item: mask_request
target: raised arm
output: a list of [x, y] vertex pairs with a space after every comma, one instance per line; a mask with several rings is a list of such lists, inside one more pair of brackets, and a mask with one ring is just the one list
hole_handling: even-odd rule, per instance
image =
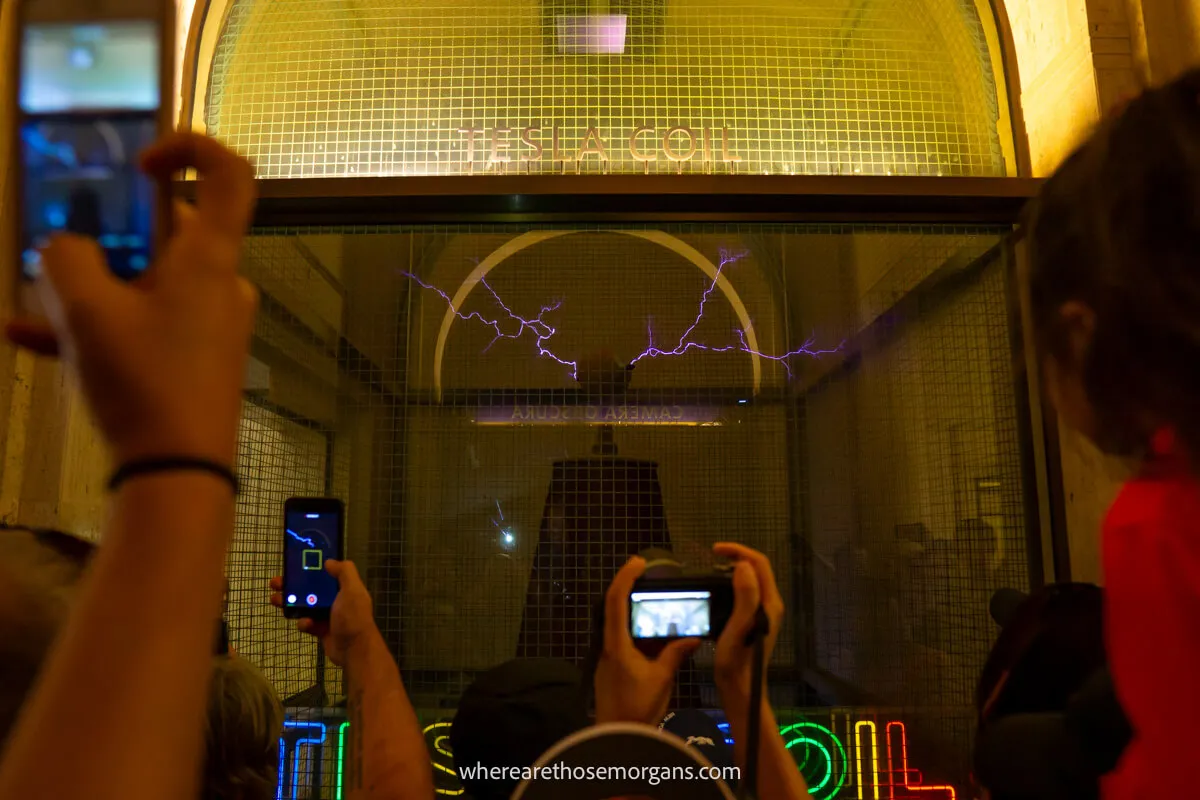
[[[0, 762], [0, 797], [45, 800], [86, 797], [92, 800], [191, 798], [197, 793], [213, 638], [221, 608], [225, 552], [233, 531], [234, 493], [229, 482], [217, 474], [194, 468], [151, 472], [127, 479], [115, 493], [104, 542]], [[163, 183], [182, 167], [195, 166], [203, 177], [197, 210], [181, 213], [172, 239], [144, 282], [126, 285], [113, 278], [95, 241], [72, 236], [58, 237], [43, 254], [45, 299], [53, 327], [27, 320], [9, 324], [8, 334], [16, 343], [44, 351], [60, 350], [78, 373], [92, 412], [120, 466], [162, 458], [203, 460], [223, 469], [233, 468], [244, 371], [255, 306], [254, 288], [236, 274], [241, 242], [255, 203], [251, 166], [210, 139], [185, 133], [169, 138], [146, 155], [144, 168]], [[69, 768], [63, 768], [64, 743], [88, 743], [72, 751]]]
[[[298, 629], [320, 637], [329, 659], [345, 670], [348, 685], [349, 741], [346, 786], [348, 800], [431, 800], [434, 796], [431, 762], [421, 727], [402, 682], [400, 672], [373, 619], [372, 600], [353, 563], [328, 560], [325, 569], [339, 581], [339, 591], [327, 623], [304, 619], [298, 622]], [[272, 605], [281, 606], [282, 579], [272, 579]]]
[[[730, 725], [730, 733], [734, 740], [735, 761], [745, 775], [753, 666], [753, 649], [745, 645], [746, 636], [754, 628], [756, 611], [761, 603], [771, 625], [765, 643], [764, 673], [779, 633], [784, 607], [769, 561], [762, 553], [738, 544], [722, 543], [714, 546], [714, 553], [735, 562], [733, 579], [735, 600], [734, 612], [717, 644], [715, 662], [715, 678], [722, 705]], [[779, 733], [778, 725], [764, 690], [762, 699], [759, 744], [757, 797], [772, 800], [807, 800], [809, 794], [799, 770]]]

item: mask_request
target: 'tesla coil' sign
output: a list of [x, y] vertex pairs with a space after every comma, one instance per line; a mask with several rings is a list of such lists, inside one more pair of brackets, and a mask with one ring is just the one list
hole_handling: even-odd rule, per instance
[[600, 162], [622, 160], [624, 156], [647, 167], [661, 157], [680, 165], [698, 157], [705, 162], [735, 164], [742, 161], [742, 157], [734, 152], [730, 129], [679, 125], [660, 130], [654, 126], [644, 125], [616, 138], [606, 138], [597, 127], [588, 127], [579, 141], [568, 141], [557, 125], [546, 128], [534, 124], [520, 128], [504, 127], [481, 128], [463, 127], [456, 130], [463, 138], [462, 158], [467, 165], [474, 165], [478, 158], [488, 164], [525, 163], [547, 160], [554, 163], [584, 162], [590, 159]]

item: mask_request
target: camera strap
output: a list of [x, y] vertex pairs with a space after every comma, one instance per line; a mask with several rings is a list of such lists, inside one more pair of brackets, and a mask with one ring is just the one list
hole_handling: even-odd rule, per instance
[[746, 637], [745, 644], [753, 647], [752, 669], [746, 750], [744, 770], [738, 793], [739, 800], [757, 800], [758, 765], [762, 718], [761, 714], [764, 685], [765, 661], [765, 641], [771, 627], [764, 608], [760, 604], [755, 615], [755, 624]]

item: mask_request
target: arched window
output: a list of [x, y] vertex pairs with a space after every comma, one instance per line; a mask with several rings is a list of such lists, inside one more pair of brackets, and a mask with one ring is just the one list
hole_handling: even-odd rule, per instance
[[184, 77], [184, 115], [254, 159], [262, 177], [377, 176], [530, 173], [687, 173], [1010, 176], [1017, 174], [995, 16], [986, 0], [615, 0], [599, 3], [577, 0], [209, 0], [191, 46], [195, 74]]

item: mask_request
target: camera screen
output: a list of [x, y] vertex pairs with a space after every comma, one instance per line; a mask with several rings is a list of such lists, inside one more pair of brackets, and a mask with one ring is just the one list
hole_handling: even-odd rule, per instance
[[285, 516], [285, 560], [283, 598], [285, 607], [327, 609], [331, 607], [338, 590], [337, 581], [325, 571], [325, 560], [338, 557], [339, 520], [336, 512], [315, 512], [290, 509]]
[[20, 128], [24, 176], [23, 198], [25, 211], [22, 238], [23, 274], [28, 278], [36, 277], [39, 267], [38, 249], [55, 232], [66, 231], [94, 237], [103, 249], [114, 272], [126, 280], [138, 276], [149, 264], [154, 204], [153, 184], [137, 169], [138, 154], [156, 140], [158, 122], [160, 57], [158, 25], [150, 20], [99, 24], [51, 24], [26, 26], [21, 45]]
[[636, 638], [704, 637], [710, 633], [710, 607], [711, 593], [707, 591], [664, 591], [660, 592], [633, 592], [630, 597], [632, 634]]

